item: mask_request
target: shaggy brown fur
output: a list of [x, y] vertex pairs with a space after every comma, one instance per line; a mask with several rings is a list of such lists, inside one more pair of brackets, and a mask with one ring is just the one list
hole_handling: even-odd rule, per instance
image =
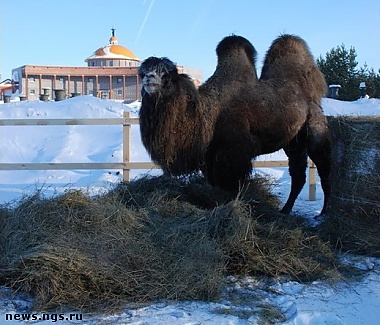
[[267, 52], [259, 83], [248, 83], [241, 88], [237, 96], [228, 103], [217, 119], [214, 135], [206, 154], [207, 175], [211, 184], [229, 190], [237, 191], [249, 176], [252, 170], [251, 159], [263, 154], [271, 153], [283, 148], [289, 158], [289, 171], [292, 178], [291, 192], [282, 212], [289, 213], [306, 181], [307, 155], [311, 158], [317, 166], [325, 196], [324, 206], [321, 213], [325, 212], [327, 200], [330, 194], [329, 174], [330, 170], [330, 146], [327, 122], [320, 106], [321, 97], [326, 93], [327, 88], [323, 75], [318, 69], [306, 44], [301, 38], [289, 35], [283, 35], [276, 39]]
[[160, 166], [165, 173], [177, 175], [189, 173], [199, 169], [202, 158], [201, 144], [202, 140], [202, 134], [194, 129], [203, 124], [203, 115], [199, 108], [200, 104], [199, 94], [192, 81], [187, 75], [179, 74], [175, 65], [168, 59], [151, 57], [143, 62], [139, 70], [140, 76], [143, 81], [142, 96], [142, 103], [140, 111], [140, 127], [142, 142], [154, 162]]
[[178, 74], [175, 64], [166, 58], [150, 57], [143, 62], [139, 69], [140, 78], [143, 82], [142, 95], [142, 103], [140, 111], [140, 125], [142, 141], [153, 161], [159, 165], [166, 174], [175, 175], [189, 174], [203, 169], [204, 161], [203, 155], [213, 135], [215, 121], [221, 110], [240, 90], [248, 82], [258, 81], [255, 66], [256, 51], [250, 42], [241, 36], [230, 36], [223, 39], [217, 47], [218, 63], [214, 74], [198, 90], [188, 76], [183, 74]]
[[166, 58], [149, 58], [143, 62], [139, 70], [140, 76], [143, 82], [140, 122], [142, 141], [152, 158], [167, 174], [176, 175], [186, 174], [202, 170], [211, 184], [236, 193], [252, 171], [251, 159], [259, 155], [273, 152], [283, 148], [289, 158], [289, 169], [292, 180], [291, 192], [282, 212], [289, 213], [306, 180], [307, 158], [308, 154], [317, 166], [325, 196], [324, 206], [321, 213], [324, 213], [330, 190], [329, 176], [330, 170], [330, 146], [326, 119], [320, 107], [320, 99], [326, 92], [325, 80], [315, 64], [307, 45], [301, 38], [284, 34], [273, 42], [266, 56], [260, 80], [258, 82], [255, 67], [256, 51], [249, 41], [239, 36], [230, 36], [223, 39], [217, 47], [218, 64], [212, 77], [197, 90], [188, 76], [179, 74], [173, 62]]

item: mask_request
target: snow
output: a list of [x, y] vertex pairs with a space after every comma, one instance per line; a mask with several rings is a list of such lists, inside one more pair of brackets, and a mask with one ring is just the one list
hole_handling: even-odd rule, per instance
[[[81, 320], [70, 319], [70, 313], [59, 315], [50, 312], [50, 320], [37, 320], [45, 315], [35, 314], [36, 320], [30, 321], [9, 320], [8, 314], [17, 319], [17, 314], [26, 313], [32, 301], [19, 295], [13, 297], [7, 288], [0, 288], [0, 324], [48, 324], [56, 321], [61, 324], [115, 324], [164, 325], [227, 324], [232, 325], [261, 324], [257, 312], [264, 305], [273, 306], [283, 313], [285, 318], [282, 324], [307, 325], [378, 324], [378, 313], [380, 306], [380, 260], [365, 256], [342, 255], [342, 262], [355, 266], [359, 270], [365, 272], [364, 276], [351, 279], [347, 282], [334, 282], [318, 281], [308, 284], [301, 283], [282, 278], [274, 279], [260, 279], [249, 277], [242, 279], [229, 277], [224, 298], [220, 302], [209, 303], [198, 301], [176, 302], [161, 301], [136, 309], [126, 307], [123, 312], [113, 315], [100, 315], [95, 316], [83, 315]], [[122, 126], [71, 126], [0, 126], [0, 137], [1, 141], [0, 158], [1, 163], [24, 162], [120, 162], [122, 155]], [[46, 195], [60, 193], [69, 188], [84, 188], [91, 192], [104, 191], [111, 185], [122, 180], [118, 170], [23, 171], [0, 171], [0, 203], [5, 204], [11, 203], [22, 195], [33, 192], [37, 189], [43, 189]], [[115, 101], [103, 100], [90, 96], [80, 96], [58, 102], [18, 101], [0, 105], [0, 119], [17, 118], [41, 119], [46, 118], [110, 118], [121, 117], [124, 110], [130, 111], [136, 117], [139, 106], [139, 101], [126, 105]], [[354, 102], [344, 102], [326, 98], [321, 102], [326, 115], [380, 115], [380, 99], [360, 99]], [[318, 183], [316, 201], [308, 201], [308, 190], [306, 185], [294, 207], [294, 213], [299, 213], [311, 218], [321, 210], [323, 196]], [[268, 174], [276, 179], [275, 193], [284, 201], [290, 189], [290, 179], [286, 168], [262, 168], [255, 171]], [[141, 144], [138, 126], [132, 126], [131, 161], [149, 161], [149, 157]], [[258, 158], [262, 160], [286, 160], [284, 153], [281, 151]], [[161, 173], [157, 170], [147, 171], [132, 171], [132, 177], [138, 177], [143, 173]], [[232, 299], [230, 294], [240, 295], [241, 299]], [[61, 316], [65, 319], [54, 318]]]
[[332, 84], [328, 86], [330, 87], [328, 88], [340, 88], [342, 87], [338, 84]]

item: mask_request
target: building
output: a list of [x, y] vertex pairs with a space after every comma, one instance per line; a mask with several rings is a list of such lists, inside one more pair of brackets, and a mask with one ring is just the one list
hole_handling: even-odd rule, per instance
[[12, 79], [18, 83], [18, 89], [20, 94], [28, 100], [49, 99], [55, 99], [57, 92], [54, 90], [62, 90], [66, 98], [80, 94], [91, 95], [107, 99], [134, 100], [139, 98], [140, 89], [138, 75], [138, 67], [140, 63], [140, 59], [135, 56], [132, 51], [118, 44], [118, 40], [115, 35], [115, 30], [112, 28], [112, 35], [108, 44], [98, 49], [89, 57], [85, 61], [88, 67], [42, 66], [26, 65], [12, 70]]
[[[17, 85], [20, 96], [23, 100], [56, 100], [79, 95], [92, 95], [104, 99], [127, 100], [135, 100], [140, 98], [141, 85], [138, 74], [138, 68], [141, 61], [131, 50], [119, 44], [113, 27], [112, 34], [109, 40], [109, 44], [99, 48], [89, 57], [85, 61], [88, 66], [80, 67], [50, 66], [43, 66], [25, 65], [12, 70], [12, 81]], [[201, 84], [202, 74], [199, 70], [189, 69], [182, 66], [178, 66], [179, 73], [187, 73], [193, 77], [196, 84]]]
[[17, 90], [17, 85], [14, 84], [11, 79], [7, 79], [0, 82], [0, 99], [4, 101], [5, 102], [9, 102], [12, 94], [13, 93]]

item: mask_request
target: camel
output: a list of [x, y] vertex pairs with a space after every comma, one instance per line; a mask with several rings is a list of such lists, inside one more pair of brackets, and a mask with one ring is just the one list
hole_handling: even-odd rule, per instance
[[243, 37], [233, 35], [225, 38], [219, 43], [216, 50], [218, 63], [214, 73], [198, 90], [192, 83], [189, 77], [178, 72], [174, 63], [166, 58], [149, 58], [140, 66], [140, 76], [143, 82], [142, 97], [142, 105], [140, 111], [140, 126], [143, 143], [154, 161], [159, 164], [165, 173], [171, 175], [183, 175], [201, 170], [211, 185], [218, 187], [235, 194], [241, 189], [249, 178], [252, 171], [252, 160], [260, 155], [274, 152], [283, 148], [289, 159], [289, 170], [292, 181], [290, 195], [281, 212], [289, 214], [306, 180], [307, 156], [311, 158], [317, 167], [325, 197], [321, 214], [325, 213], [330, 193], [330, 143], [327, 121], [320, 106], [320, 102], [327, 89], [324, 77], [316, 65], [305, 41], [299, 37], [291, 35], [282, 35], [273, 42], [266, 54], [260, 78], [257, 78], [255, 65], [256, 51], [251, 43]]

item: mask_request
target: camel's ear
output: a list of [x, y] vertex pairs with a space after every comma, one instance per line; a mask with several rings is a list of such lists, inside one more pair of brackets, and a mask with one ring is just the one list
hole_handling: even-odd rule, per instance
[[167, 72], [168, 73], [174, 72], [178, 72], [177, 68], [176, 63], [175, 63], [166, 57], [162, 57], [161, 60], [164, 64], [165, 69]]

